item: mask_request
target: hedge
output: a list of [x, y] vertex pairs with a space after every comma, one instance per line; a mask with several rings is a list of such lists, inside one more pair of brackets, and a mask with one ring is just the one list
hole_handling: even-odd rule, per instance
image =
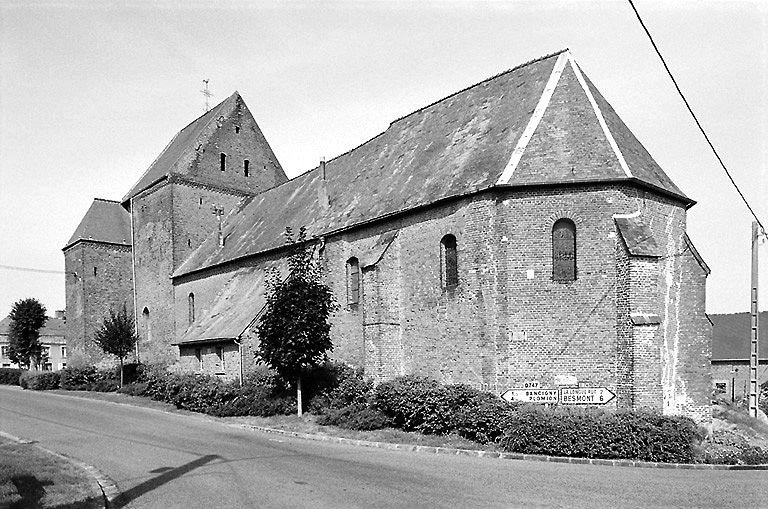
[[24, 370], [13, 368], [0, 368], [0, 384], [5, 385], [19, 385], [19, 380], [20, 376]]
[[60, 385], [60, 376], [58, 372], [46, 371], [24, 371], [19, 378], [19, 384], [23, 389], [40, 390], [51, 390], [58, 389]]
[[119, 372], [114, 369], [100, 370], [92, 366], [86, 366], [84, 367], [66, 367], [60, 371], [61, 377], [61, 388], [67, 390], [107, 392], [115, 392], [119, 387]]
[[694, 446], [699, 440], [697, 426], [690, 418], [678, 416], [664, 416], [650, 411], [620, 411], [612, 413], [596, 409], [581, 409], [549, 408], [528, 406], [521, 408], [509, 415], [505, 421], [505, 431], [497, 443], [504, 451], [544, 455], [615, 459], [622, 458], [656, 462], [692, 462], [694, 455]]

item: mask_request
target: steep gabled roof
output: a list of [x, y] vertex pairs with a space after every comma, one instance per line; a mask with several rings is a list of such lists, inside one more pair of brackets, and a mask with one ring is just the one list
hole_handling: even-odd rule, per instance
[[[749, 360], [750, 349], [751, 317], [749, 312], [721, 314], [709, 314], [710, 319], [714, 325], [713, 330], [713, 337], [712, 360]], [[759, 325], [760, 347], [758, 357], [762, 359], [768, 359], [768, 312], [759, 312]]]
[[[326, 163], [324, 173], [319, 167], [254, 197], [228, 218], [224, 231], [225, 245], [221, 248], [213, 237], [204, 242], [173, 275], [178, 276], [282, 246], [284, 227], [306, 226], [310, 237], [320, 236], [446, 199], [497, 187], [564, 184], [588, 182], [629, 181], [645, 185], [692, 205], [692, 203], [669, 179], [583, 75], [567, 50], [526, 63], [477, 84], [394, 121], [385, 132]], [[330, 197], [326, 207], [321, 196]]]
[[[250, 115], [246, 105], [236, 90], [232, 95], [195, 120], [179, 131], [158, 156], [122, 200], [124, 205], [133, 197], [144, 190], [149, 188], [158, 182], [173, 175], [183, 175], [189, 177], [199, 177], [193, 169], [192, 164], [197, 155], [197, 150], [205, 146], [214, 134], [218, 126], [225, 120], [243, 111]], [[253, 134], [260, 149], [284, 179], [284, 174], [271, 148], [261, 132], [257, 129]]]
[[130, 246], [131, 241], [130, 217], [128, 212], [121, 206], [119, 202], [97, 198], [93, 202], [73, 234], [62, 250], [67, 249], [79, 241], [91, 241]]

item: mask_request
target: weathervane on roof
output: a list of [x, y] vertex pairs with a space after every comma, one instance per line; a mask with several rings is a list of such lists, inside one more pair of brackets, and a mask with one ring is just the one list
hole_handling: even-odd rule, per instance
[[203, 95], [205, 99], [205, 112], [207, 113], [210, 109], [209, 102], [209, 98], [213, 96], [213, 95], [209, 90], [209, 79], [206, 79], [202, 80], [204, 84], [204, 88], [200, 91]]

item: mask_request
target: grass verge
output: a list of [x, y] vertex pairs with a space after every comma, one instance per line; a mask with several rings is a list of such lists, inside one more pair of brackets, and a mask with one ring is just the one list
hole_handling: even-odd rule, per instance
[[95, 481], [89, 477], [83, 469], [61, 458], [48, 453], [29, 443], [19, 443], [0, 435], [0, 508], [20, 508], [51, 507], [73, 509], [103, 507], [103, 499], [101, 491]]

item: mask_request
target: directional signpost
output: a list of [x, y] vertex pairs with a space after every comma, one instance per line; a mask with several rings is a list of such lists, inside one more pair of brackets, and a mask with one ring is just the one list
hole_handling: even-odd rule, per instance
[[601, 405], [606, 404], [615, 398], [616, 394], [604, 387], [581, 387], [577, 388], [564, 388], [560, 389], [560, 403], [567, 405]]
[[613, 400], [617, 395], [606, 387], [572, 387], [570, 388], [515, 388], [505, 391], [501, 396], [506, 402], [520, 402], [546, 404], [581, 405], [604, 405]]

